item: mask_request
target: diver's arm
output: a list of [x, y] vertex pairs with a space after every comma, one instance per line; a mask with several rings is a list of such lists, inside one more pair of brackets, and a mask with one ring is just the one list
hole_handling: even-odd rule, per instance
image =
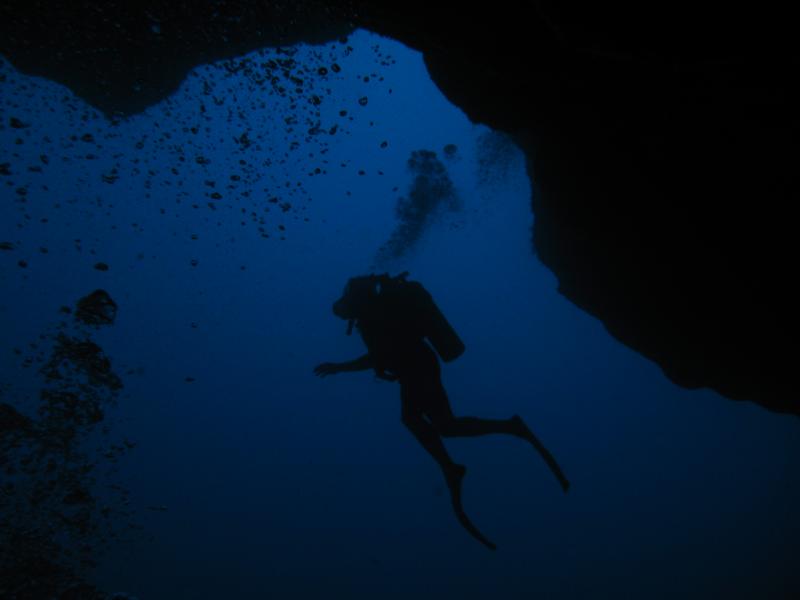
[[340, 371], [358, 371], [367, 370], [373, 368], [373, 361], [371, 355], [367, 353], [357, 359], [350, 361], [338, 364]]
[[341, 363], [323, 363], [314, 368], [314, 373], [322, 377], [333, 374], [343, 372], [351, 372], [365, 370], [373, 368], [373, 360], [369, 353], [367, 353], [357, 359]]

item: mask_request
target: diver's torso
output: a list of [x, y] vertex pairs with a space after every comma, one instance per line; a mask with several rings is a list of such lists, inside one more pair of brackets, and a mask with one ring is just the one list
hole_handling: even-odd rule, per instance
[[372, 314], [359, 319], [357, 327], [377, 368], [389, 371], [404, 379], [421, 375], [431, 375], [439, 372], [438, 360], [435, 353], [425, 341], [420, 324], [413, 319], [405, 317], [402, 312], [390, 312], [377, 310]]

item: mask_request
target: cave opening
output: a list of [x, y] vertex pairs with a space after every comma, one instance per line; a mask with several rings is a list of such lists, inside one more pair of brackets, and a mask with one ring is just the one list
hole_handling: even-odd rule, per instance
[[[663, 581], [666, 561], [706, 589], [762, 589], [772, 571], [748, 572], [748, 548], [761, 545], [780, 555], [790, 542], [770, 536], [771, 526], [783, 526], [800, 489], [773, 460], [797, 448], [791, 425], [755, 407], [730, 403], [708, 390], [685, 391], [668, 382], [658, 368], [611, 338], [600, 323], [559, 296], [555, 279], [531, 252], [531, 187], [522, 153], [506, 135], [472, 123], [437, 91], [418, 52], [361, 30], [333, 43], [257, 51], [194, 69], [173, 96], [139, 114], [110, 120], [58, 85], [17, 73], [8, 62], [1, 63], [0, 137], [3, 199], [0, 235], [4, 295], [0, 310], [7, 360], [2, 361], [3, 400], [34, 416], [44, 341], [38, 336], [63, 316], [58, 311], [97, 288], [107, 290], [119, 309], [113, 326], [92, 333], [123, 377], [124, 391], [106, 417], [112, 433], [136, 443], [109, 476], [124, 484], [134, 532], [109, 547], [85, 573], [105, 590], [128, 590], [141, 598], [253, 596], [263, 593], [315, 598], [336, 588], [351, 597], [406, 597], [434, 584], [463, 597], [514, 597], [522, 586], [550, 597], [583, 597], [590, 592], [651, 594], [650, 583], [661, 580], [664, 594], [681, 593], [681, 577]], [[521, 413], [558, 456], [576, 486], [566, 500], [528, 448], [501, 440], [454, 440], [447, 445], [470, 469], [465, 492], [470, 511], [514, 559], [489, 563], [453, 522], [436, 468], [401, 426], [395, 386], [366, 375], [317, 380], [310, 371], [317, 361], [354, 359], [363, 349], [329, 310], [347, 277], [372, 271], [407, 271], [428, 288], [468, 346], [463, 357], [442, 369], [454, 411], [498, 418]], [[739, 516], [755, 511], [770, 522], [741, 525]], [[747, 451], [748, 480], [743, 484], [739, 452]], [[96, 478], [98, 500], [111, 480]]]

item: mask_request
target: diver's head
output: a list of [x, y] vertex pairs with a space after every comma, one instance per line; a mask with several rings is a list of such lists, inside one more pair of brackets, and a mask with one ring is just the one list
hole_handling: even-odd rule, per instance
[[344, 289], [343, 296], [333, 304], [333, 311], [335, 315], [343, 319], [349, 320], [356, 319], [362, 316], [365, 310], [373, 299], [377, 296], [378, 284], [375, 277], [371, 276], [362, 276], [349, 279]]

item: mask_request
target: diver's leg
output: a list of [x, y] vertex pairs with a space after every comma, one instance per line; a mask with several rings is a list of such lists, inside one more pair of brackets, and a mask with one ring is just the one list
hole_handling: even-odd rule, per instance
[[474, 417], [452, 417], [448, 419], [439, 419], [434, 422], [437, 430], [441, 436], [447, 437], [476, 436], [494, 433], [500, 433], [513, 435], [531, 443], [541, 456], [558, 480], [562, 488], [566, 493], [570, 484], [552, 455], [518, 415], [514, 415], [510, 419], [502, 420], [483, 419]]
[[456, 417], [453, 413], [443, 387], [427, 406], [426, 413], [441, 436], [448, 437], [468, 437], [492, 434], [502, 434], [513, 435], [527, 439], [517, 420], [516, 415], [509, 419], [488, 419], [469, 416], [463, 417]]
[[475, 417], [457, 417], [453, 416], [448, 419], [436, 419], [436, 428], [443, 437], [467, 437], [491, 434], [503, 434], [514, 435], [518, 437], [523, 437], [514, 419], [487, 419]]
[[438, 432], [424, 417], [422, 412], [403, 396], [402, 405], [401, 420], [423, 447], [434, 459], [439, 465], [442, 470], [447, 484], [454, 499], [460, 498], [460, 491], [461, 481], [465, 475], [466, 469], [463, 465], [457, 464], [451, 458], [444, 445]]
[[450, 469], [455, 463], [449, 455], [444, 445], [438, 432], [424, 417], [422, 413], [412, 408], [405, 402], [403, 401], [401, 419], [403, 423], [411, 432], [425, 449], [444, 470]]
[[434, 392], [427, 395], [424, 411], [439, 434], [444, 437], [471, 437], [492, 434], [501, 434], [512, 435], [533, 443], [538, 442], [530, 430], [517, 414], [508, 419], [489, 419], [470, 416], [456, 417], [453, 413], [444, 387], [439, 383]]
[[507, 434], [522, 437], [520, 428], [514, 418], [508, 419], [486, 419], [474, 417], [457, 417], [453, 414], [446, 391], [440, 380], [437, 376], [426, 382], [425, 392], [422, 396], [422, 410], [429, 419], [438, 434], [444, 437], [467, 437], [491, 434]]
[[467, 437], [491, 434], [505, 434], [512, 435], [531, 443], [541, 456], [558, 480], [565, 493], [569, 488], [570, 484], [552, 455], [544, 446], [519, 416], [515, 415], [508, 419], [503, 420], [472, 417], [455, 417], [449, 404], [446, 392], [439, 382], [438, 386], [433, 386], [432, 393], [426, 395], [425, 414], [429, 417], [432, 424], [438, 434], [445, 437]]
[[464, 466], [453, 462], [446, 449], [435, 427], [425, 419], [422, 412], [413, 408], [410, 403], [403, 402], [402, 420], [408, 429], [412, 432], [422, 445], [434, 458], [441, 467], [450, 493], [452, 505], [457, 518], [461, 524], [472, 536], [490, 549], [496, 549], [495, 545], [480, 532], [471, 521], [464, 510], [461, 498], [461, 486], [466, 470]]

